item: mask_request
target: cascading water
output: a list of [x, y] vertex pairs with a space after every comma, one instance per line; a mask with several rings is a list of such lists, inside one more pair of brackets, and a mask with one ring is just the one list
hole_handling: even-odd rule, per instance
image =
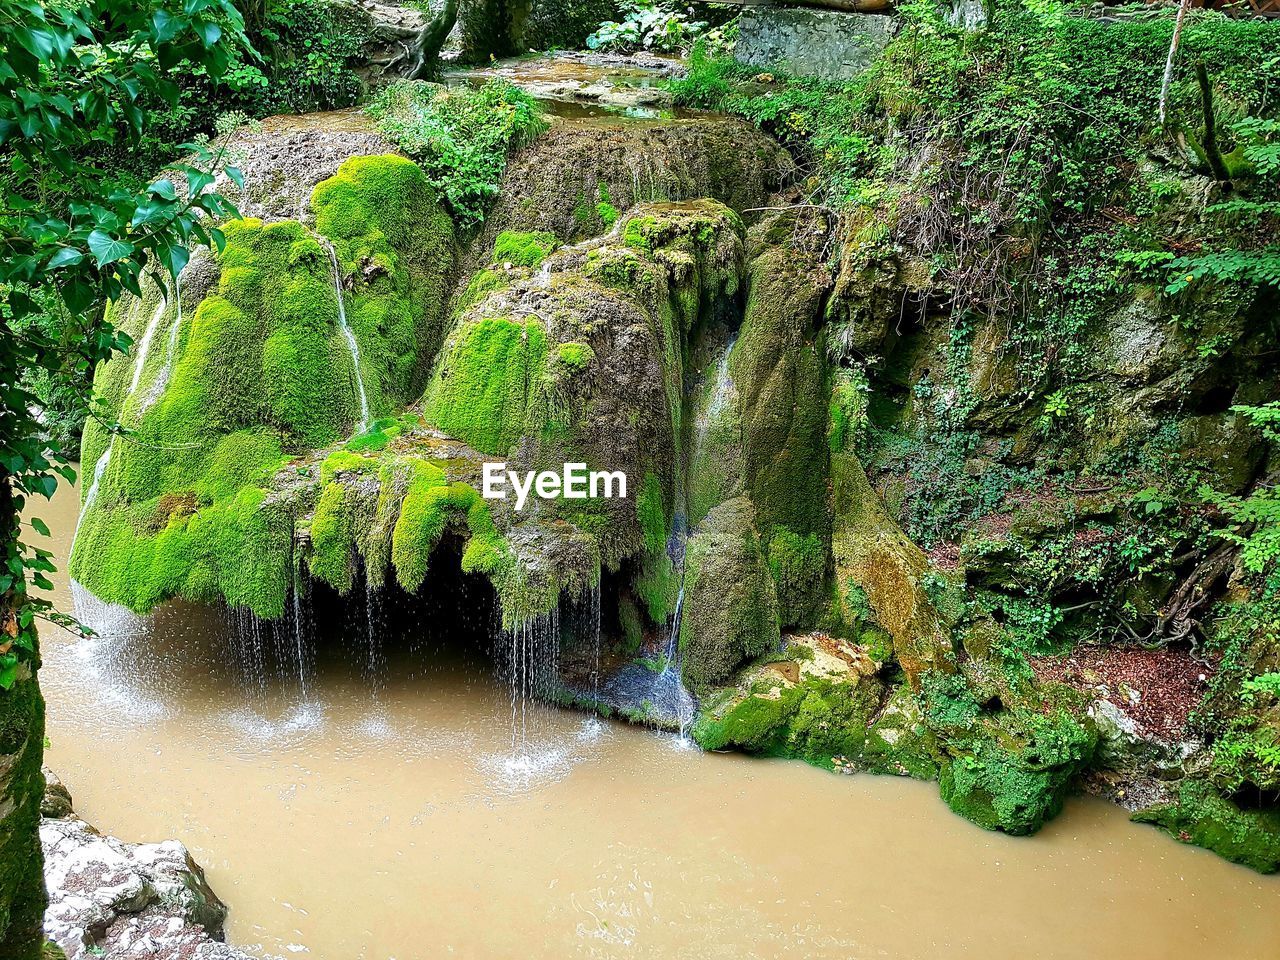
[[326, 239], [321, 238], [328, 251], [331, 263], [333, 280], [337, 301], [339, 327], [346, 343], [352, 360], [360, 408], [360, 417], [355, 432], [362, 433], [369, 424], [369, 408], [365, 386], [361, 369], [361, 356], [358, 342], [348, 323], [345, 310], [345, 296], [339, 262], [333, 244]]
[[[144, 396], [138, 412], [139, 416], [162, 397], [171, 377], [176, 358], [179, 337], [183, 319], [180, 278], [181, 272], [174, 276], [173, 296], [174, 306], [174, 316], [169, 329], [164, 360], [161, 369]], [[141, 370], [141, 359], [137, 368]]]
[[365, 583], [366, 648], [365, 678], [374, 699], [379, 697], [386, 670], [386, 665], [382, 642], [383, 623], [382, 622], [380, 596], [377, 588], [370, 584], [366, 576]]
[[[138, 393], [155, 334], [169, 304], [168, 292], [162, 287], [160, 300], [145, 329], [134, 358], [129, 390], [121, 404], [122, 412], [130, 408], [130, 403]], [[180, 273], [174, 277], [174, 293], [175, 315], [169, 332], [164, 365], [157, 379], [151, 386], [136, 413], [138, 418], [163, 394], [172, 369], [182, 317], [179, 280]], [[84, 517], [96, 501], [102, 479], [110, 463], [117, 437], [113, 435], [111, 441], [94, 466], [93, 479], [84, 499], [73, 534], [70, 556], [74, 554], [75, 545]]]
[[138, 348], [134, 361], [130, 387], [126, 397], [131, 398], [137, 392], [155, 334], [160, 322], [164, 315], [167, 304], [167, 297], [162, 287], [162, 294], [158, 304], [144, 331], [143, 337], [138, 343]]
[[526, 766], [533, 762], [530, 746], [530, 726], [536, 727], [538, 701], [552, 696], [557, 691], [560, 632], [561, 627], [559, 608], [525, 620], [504, 631], [499, 650], [505, 661], [501, 666], [507, 677], [510, 694], [512, 729], [512, 749], [515, 755], [514, 764]]
[[94, 467], [93, 478], [84, 499], [74, 530], [68, 557], [74, 556], [76, 541], [85, 516], [96, 501], [100, 487], [101, 480], [109, 464], [114, 443], [114, 436], [112, 441], [100, 456]]

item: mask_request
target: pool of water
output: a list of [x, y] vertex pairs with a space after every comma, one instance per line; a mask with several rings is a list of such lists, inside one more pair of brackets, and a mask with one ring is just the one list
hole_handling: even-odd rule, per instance
[[[526, 742], [512, 746], [512, 700], [477, 651], [387, 651], [388, 674], [374, 696], [360, 669], [337, 657], [320, 662], [305, 686], [284, 676], [247, 688], [231, 668], [230, 623], [218, 612], [172, 603], [148, 623], [120, 616], [93, 642], [47, 631], [42, 679], [49, 706], [49, 762], [72, 790], [81, 817], [128, 841], [181, 838], [206, 868], [213, 887], [230, 905], [229, 940], [262, 956], [343, 958], [838, 958], [1241, 958], [1273, 955], [1280, 940], [1280, 878], [1264, 878], [1135, 824], [1104, 802], [1079, 798], [1036, 837], [1016, 839], [985, 832], [950, 814], [933, 785], [885, 777], [832, 775], [797, 763], [682, 750], [672, 737], [546, 707], [532, 709]], [[79, 495], [69, 488], [38, 513], [55, 529], [52, 546], [62, 557], [69, 545]], [[68, 585], [59, 580], [56, 598], [69, 607]]]

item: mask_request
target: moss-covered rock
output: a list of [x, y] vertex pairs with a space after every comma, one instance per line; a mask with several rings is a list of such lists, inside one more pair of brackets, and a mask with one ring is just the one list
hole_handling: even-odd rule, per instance
[[644, 203], [714, 199], [738, 211], [761, 207], [795, 170], [790, 157], [777, 143], [752, 125], [732, 119], [709, 116], [695, 120], [657, 121], [610, 119], [556, 123], [532, 145], [512, 158], [501, 183], [501, 190], [476, 245], [480, 256], [487, 256], [497, 236], [504, 231], [547, 231], [566, 243], [583, 240], [614, 228], [619, 216]]
[[1219, 795], [1212, 785], [1202, 780], [1190, 778], [1181, 783], [1175, 802], [1160, 804], [1135, 812], [1132, 817], [1133, 821], [1158, 825], [1176, 838], [1208, 849], [1227, 859], [1263, 873], [1280, 872], [1280, 812], [1273, 810], [1245, 810]]
[[985, 828], [1017, 835], [1033, 833], [1060, 810], [1074, 779], [1091, 760], [1097, 745], [1097, 731], [1060, 707], [1048, 711], [992, 708], [979, 702], [971, 685], [961, 676], [932, 673], [923, 677], [924, 722], [931, 728], [939, 746], [941, 796], [954, 811]]
[[111, 360], [95, 379], [98, 395], [138, 436], [112, 438], [95, 422], [85, 432], [82, 459], [99, 473], [86, 492], [86, 508], [70, 567], [73, 576], [104, 600], [142, 611], [173, 595], [207, 602], [219, 598], [267, 617], [281, 614], [292, 573], [292, 509], [268, 494], [271, 478], [287, 461], [348, 436], [361, 412], [355, 362], [340, 326], [332, 256], [337, 260], [348, 322], [359, 348], [359, 374], [373, 412], [387, 411], [411, 400], [441, 339], [443, 298], [452, 261], [452, 229], [420, 170], [402, 157], [353, 157], [313, 193], [319, 234], [294, 221], [237, 220], [225, 225], [226, 244], [216, 258], [216, 276], [198, 302], [163, 299], [160, 290], [117, 304], [115, 320], [139, 344], [134, 356]]
[[684, 585], [685, 595], [680, 636], [684, 681], [696, 690], [729, 680], [744, 662], [777, 649], [780, 641], [776, 600], [772, 581], [753, 520], [754, 512], [750, 502], [738, 497], [712, 509], [688, 544], [685, 559]]
[[741, 406], [744, 485], [757, 510], [757, 520], [777, 582], [780, 618], [784, 626], [812, 625], [822, 613], [831, 532], [830, 493], [828, 485], [828, 377], [819, 326], [829, 278], [820, 258], [820, 227], [801, 213], [790, 212], [764, 222], [752, 231], [753, 252], [744, 318], [728, 364]]
[[890, 517], [880, 497], [869, 487], [863, 467], [851, 455], [833, 457], [834, 527], [832, 546], [835, 558], [837, 595], [845, 621], [856, 621], [868, 613], [892, 638], [895, 655], [911, 682], [917, 688], [921, 674], [927, 670], [952, 671], [952, 643], [948, 626], [924, 589], [923, 579], [930, 569], [926, 556]]
[[47, 901], [43, 876], [43, 862], [38, 830], [44, 783], [41, 768], [44, 728], [44, 703], [29, 665], [20, 662], [15, 684], [0, 695], [0, 956], [17, 960], [39, 960], [43, 943], [42, 924]]

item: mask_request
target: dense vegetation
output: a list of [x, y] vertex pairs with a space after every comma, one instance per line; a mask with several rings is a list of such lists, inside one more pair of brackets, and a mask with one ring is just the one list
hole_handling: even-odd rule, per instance
[[[370, 127], [402, 152], [336, 161], [286, 220], [241, 219], [212, 186], [245, 183], [229, 159], [244, 119], [353, 104], [372, 23], [352, 5], [298, 0], [249, 8], [202, 0], [142, 12], [100, 0], [56, 9], [9, 3], [0, 141], [6, 151], [3, 286], [5, 632], [0, 668], [0, 748], [18, 757], [28, 803], [1, 822], [0, 934], [30, 941], [38, 905], [30, 833], [41, 736], [34, 620], [54, 614], [25, 590], [49, 585], [50, 556], [19, 544], [18, 510], [71, 474], [66, 452], [85, 416], [86, 510], [71, 570], [106, 599], [144, 611], [175, 595], [280, 617], [304, 576], [346, 593], [361, 580], [417, 590], [445, 533], [463, 538], [463, 569], [491, 580], [508, 627], [546, 616], [565, 594], [612, 583], [619, 656], [664, 673], [668, 630], [684, 597], [676, 652], [702, 708], [692, 731], [702, 745], [800, 757], [823, 766], [935, 778], [951, 807], [987, 829], [1032, 833], [1098, 764], [1121, 764], [1092, 712], [1088, 691], [1045, 672], [1073, 650], [1170, 649], [1213, 676], [1185, 734], [1204, 743], [1197, 762], [1139, 816], [1263, 871], [1280, 866], [1280, 500], [1276, 491], [1280, 404], [1275, 355], [1280, 276], [1280, 24], [1196, 11], [1183, 31], [1166, 103], [1161, 91], [1174, 17], [1118, 8], [1106, 19], [1058, 2], [992, 4], [983, 30], [961, 30], [926, 2], [900, 6], [898, 33], [867, 73], [843, 85], [747, 68], [731, 57], [732, 26], [700, 38], [673, 89], [678, 103], [742, 116], [790, 149], [795, 170], [747, 123], [671, 144], [610, 132], [589, 144], [621, 169], [599, 171], [518, 86], [497, 79], [472, 90], [397, 79], [369, 96]], [[586, 1], [567, 5], [486, 0], [461, 8], [463, 56], [569, 43], [616, 49], [682, 50], [709, 25], [671, 7]], [[544, 506], [520, 518], [476, 493], [478, 463], [488, 455], [534, 469], [572, 460], [626, 471], [635, 486], [629, 502]], [[514, 184], [507, 165], [522, 150], [535, 158]], [[567, 230], [542, 215], [548, 203], [566, 206]]]

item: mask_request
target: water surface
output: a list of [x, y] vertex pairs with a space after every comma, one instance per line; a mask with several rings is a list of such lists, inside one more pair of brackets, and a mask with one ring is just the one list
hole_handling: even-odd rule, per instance
[[[49, 706], [49, 762], [67, 783], [83, 818], [129, 841], [181, 838], [207, 870], [213, 887], [232, 907], [228, 939], [262, 956], [416, 960], [452, 956], [474, 958], [970, 958], [1237, 958], [1274, 956], [1280, 939], [1280, 879], [1260, 877], [1199, 850], [1180, 846], [1101, 801], [1078, 799], [1034, 839], [989, 834], [950, 814], [932, 785], [885, 777], [833, 775], [799, 764], [677, 749], [671, 738], [544, 707], [533, 712], [527, 749], [513, 754], [511, 701], [477, 652], [443, 650], [411, 659], [387, 652], [390, 674], [373, 701], [359, 668], [322, 660], [303, 697], [298, 682], [277, 680], [247, 691], [231, 670], [229, 626], [219, 613], [174, 603], [149, 625], [118, 617], [112, 635], [88, 643], [46, 630], [42, 679]], [[51, 523], [59, 557], [69, 546], [78, 493], [65, 489], [39, 515]], [[67, 586], [59, 580], [57, 599], [69, 606]]]

